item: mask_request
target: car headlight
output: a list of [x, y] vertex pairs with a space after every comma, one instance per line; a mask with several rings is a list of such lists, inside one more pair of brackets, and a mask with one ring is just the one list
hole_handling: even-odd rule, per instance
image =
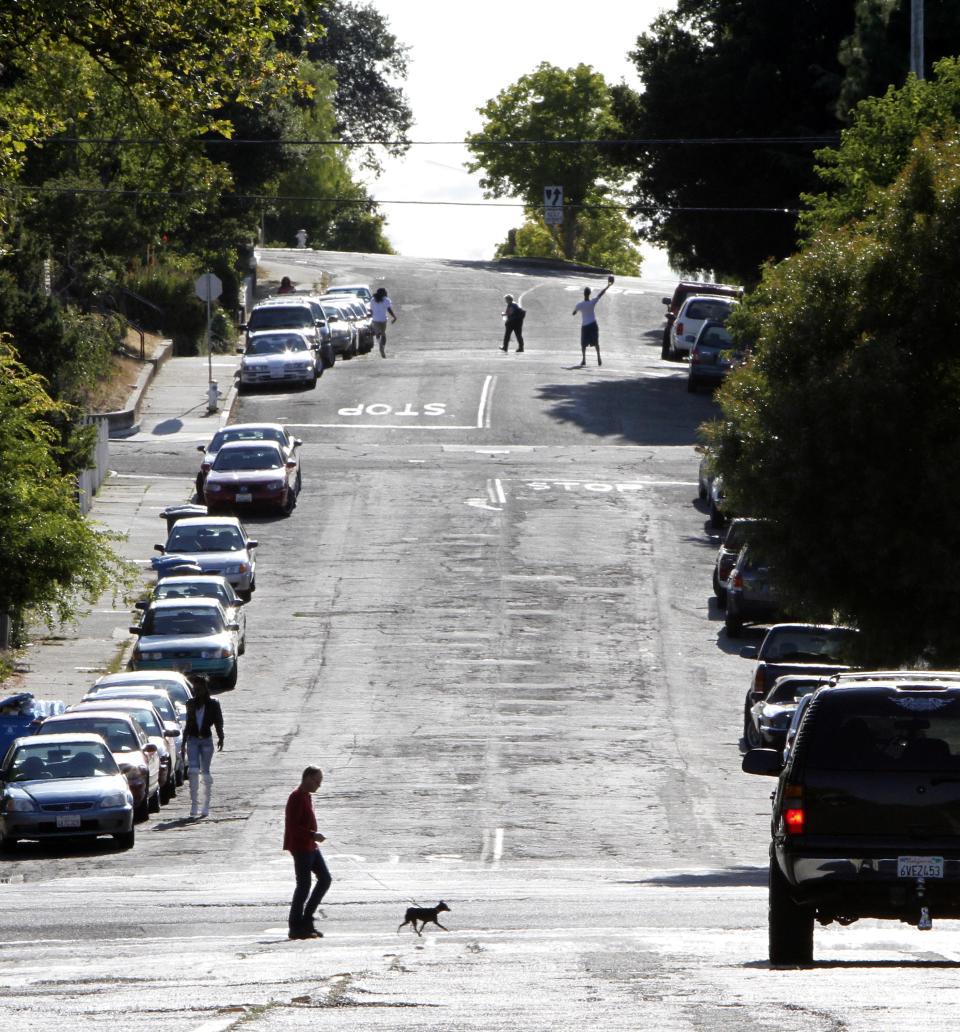
[[125, 805], [132, 805], [132, 797], [129, 793], [117, 792], [102, 797], [101, 804], [104, 807], [121, 807]]
[[18, 792], [11, 792], [5, 797], [3, 805], [4, 811], [8, 813], [19, 812], [32, 812], [38, 808], [32, 798], [24, 793]]
[[206, 486], [206, 490], [212, 493], [219, 492], [223, 490], [223, 486], [218, 483], [211, 483], [208, 479]]
[[282, 490], [284, 486], [285, 480], [277, 480], [275, 481], [270, 481], [265, 485], [267, 490], [274, 491]]

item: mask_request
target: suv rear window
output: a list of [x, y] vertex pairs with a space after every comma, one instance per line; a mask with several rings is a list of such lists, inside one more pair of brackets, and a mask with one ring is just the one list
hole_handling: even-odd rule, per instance
[[804, 758], [807, 767], [818, 769], [870, 771], [960, 770], [960, 694], [936, 692], [911, 693], [896, 691], [885, 695], [837, 692], [818, 698], [816, 710], [817, 719], [805, 721]]
[[778, 662], [826, 662], [845, 665], [845, 653], [853, 645], [857, 632], [847, 628], [837, 628], [819, 631], [793, 627], [787, 627], [769, 633], [762, 646], [762, 658], [767, 661]]
[[723, 320], [729, 313], [734, 304], [730, 301], [718, 299], [714, 301], [703, 300], [691, 302], [686, 311], [686, 317], [690, 319], [703, 320], [712, 319]]

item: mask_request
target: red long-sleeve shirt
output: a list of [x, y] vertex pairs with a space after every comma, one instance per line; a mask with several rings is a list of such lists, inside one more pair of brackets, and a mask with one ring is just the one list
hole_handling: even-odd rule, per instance
[[313, 803], [312, 794], [301, 785], [290, 794], [286, 804], [283, 849], [292, 852], [311, 852], [318, 847], [313, 835], [317, 830], [317, 823]]

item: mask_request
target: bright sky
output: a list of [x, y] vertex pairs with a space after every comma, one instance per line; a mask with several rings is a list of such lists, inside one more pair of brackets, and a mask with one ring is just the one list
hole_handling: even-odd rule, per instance
[[[572, 0], [539, 3], [532, 0], [487, 0], [477, 5], [432, 3], [425, 0], [372, 0], [400, 42], [410, 45], [408, 76], [404, 88], [416, 120], [408, 138], [412, 140], [456, 140], [482, 127], [477, 109], [523, 75], [532, 72], [543, 60], [566, 69], [582, 62], [593, 66], [612, 84], [622, 79], [639, 88], [637, 74], [627, 56], [637, 37], [662, 10], [673, 8], [673, 0], [613, 0], [597, 7]], [[490, 259], [510, 227], [521, 225], [521, 208], [491, 207], [509, 201], [506, 197], [479, 207], [462, 207], [384, 204], [388, 237], [400, 254], [427, 257]], [[462, 165], [469, 155], [461, 145], [411, 147], [405, 158], [388, 162], [386, 174], [369, 185], [374, 198], [381, 201], [438, 201], [483, 202], [478, 176], [468, 174]], [[645, 265], [644, 275], [653, 274], [663, 261], [654, 253]]]

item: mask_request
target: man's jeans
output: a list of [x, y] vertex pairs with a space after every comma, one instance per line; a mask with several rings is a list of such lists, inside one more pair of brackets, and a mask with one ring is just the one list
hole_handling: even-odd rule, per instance
[[[298, 931], [311, 920], [323, 897], [329, 888], [332, 880], [319, 848], [309, 852], [292, 852], [295, 869], [296, 886], [291, 903], [288, 922], [290, 931]], [[316, 883], [310, 893], [311, 876], [316, 876]]]

